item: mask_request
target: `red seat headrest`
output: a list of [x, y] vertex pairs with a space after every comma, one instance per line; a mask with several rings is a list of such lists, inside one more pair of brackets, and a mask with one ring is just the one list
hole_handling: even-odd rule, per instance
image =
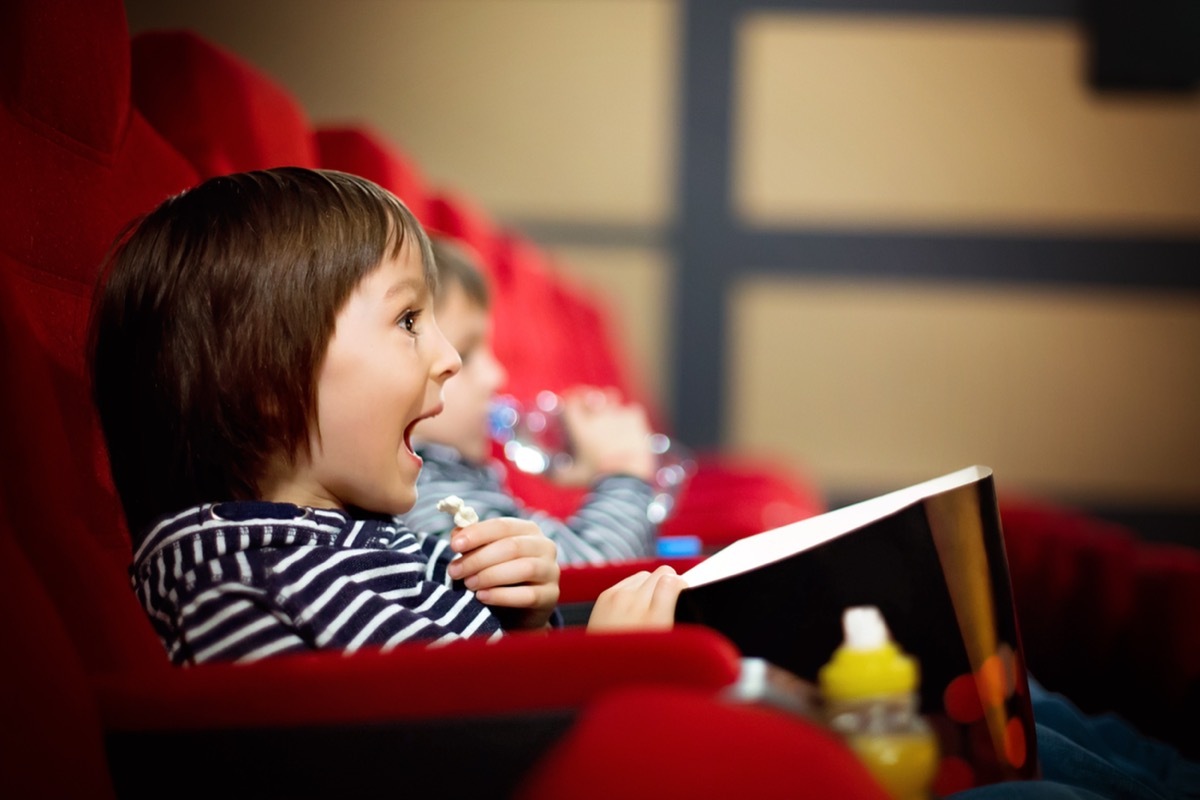
[[137, 35], [132, 42], [132, 79], [134, 104], [157, 130], [185, 156], [205, 178], [228, 173], [290, 165], [314, 168], [318, 166], [315, 142], [306, 114], [294, 98], [278, 83], [242, 59], [188, 31], [153, 31]]
[[62, 0], [47, 0], [43, 2], [11, 1], [0, 3], [0, 87], [5, 105], [16, 115], [45, 125], [65, 138], [64, 145], [101, 159], [115, 152], [123, 138], [129, 118], [130, 74], [129, 38], [122, 0], [99, 0], [83, 4]]
[[398, 196], [423, 224], [428, 220], [427, 197], [427, 186], [416, 166], [397, 148], [371, 129], [363, 127], [322, 128], [316, 132], [316, 141], [322, 167], [355, 174], [373, 181]]

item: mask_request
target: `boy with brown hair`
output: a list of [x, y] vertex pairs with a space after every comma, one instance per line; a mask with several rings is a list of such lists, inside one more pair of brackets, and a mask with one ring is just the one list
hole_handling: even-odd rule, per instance
[[[555, 546], [530, 522], [505, 518], [484, 520], [445, 539], [410, 530], [392, 519], [412, 507], [421, 460], [410, 446], [413, 426], [441, 412], [441, 386], [460, 369], [460, 358], [439, 330], [430, 307], [437, 276], [427, 237], [411, 213], [395, 197], [366, 180], [338, 172], [281, 168], [214, 178], [161, 204], [120, 237], [97, 297], [90, 335], [94, 391], [116, 483], [134, 541], [133, 581], [136, 593], [175, 663], [250, 659], [313, 649], [389, 648], [408, 641], [437, 642], [547, 627], [559, 595]], [[592, 619], [597, 628], [667, 626], [681, 582], [674, 574], [656, 573], [601, 597]]]

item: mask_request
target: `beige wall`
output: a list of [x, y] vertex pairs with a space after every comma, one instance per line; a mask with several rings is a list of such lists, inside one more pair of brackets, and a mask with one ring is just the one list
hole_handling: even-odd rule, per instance
[[[747, 447], [784, 447], [836, 490], [867, 494], [972, 463], [989, 463], [1003, 486], [1098, 505], [1197, 506], [1200, 502], [1200, 346], [1200, 297], [1078, 289], [957, 288], [932, 284], [846, 283], [779, 278], [744, 280], [731, 297], [731, 440]], [[1099, 97], [1084, 86], [1085, 43], [1079, 29], [1070, 23], [802, 15], [782, 13], [749, 14], [737, 35], [735, 208], [751, 226], [1028, 233], [1196, 235], [1200, 230], [1200, 98]]]
[[[786, 453], [837, 495], [888, 489], [972, 462], [990, 463], [1003, 485], [1085, 502], [1200, 507], [1200, 422], [1200, 299], [1153, 293], [750, 277], [731, 293], [727, 431], [734, 446]], [[752, 227], [1112, 235], [1196, 235], [1200, 230], [1200, 98], [1099, 98], [1083, 84], [1084, 41], [1075, 26], [1058, 21], [953, 20], [774, 12], [746, 14], [737, 33], [733, 208]], [[676, 0], [359, 0], [127, 1], [131, 27], [189, 26], [259, 65], [294, 93], [317, 123], [365, 119], [407, 150], [435, 184], [466, 191], [499, 218], [663, 229], [672, 221], [681, 6]], [[670, 392], [669, 292], [675, 264], [665, 248], [572, 246], [554, 248], [565, 267], [612, 299], [616, 325], [646, 386], [665, 404]]]
[[820, 475], [830, 486], [878, 492], [975, 463], [990, 465], [1003, 489], [1113, 506], [1149, 503], [1168, 508], [1196, 505], [1200, 466], [1195, 456], [1200, 436], [1200, 299], [1160, 294], [1084, 290], [984, 289], [928, 285], [758, 279], [744, 281], [732, 299], [734, 369], [731, 379], [733, 438], [747, 447], [784, 447], [798, 459], [820, 457]]
[[1077, 25], [1066, 22], [941, 21], [879, 17], [856, 18], [772, 13], [750, 15], [738, 33], [738, 97], [735, 197], [741, 215], [757, 226], [785, 225], [1074, 231], [1101, 234], [1112, 232], [1200, 233], [1200, 95], [1175, 99], [1101, 96], [1084, 88], [1085, 41]]

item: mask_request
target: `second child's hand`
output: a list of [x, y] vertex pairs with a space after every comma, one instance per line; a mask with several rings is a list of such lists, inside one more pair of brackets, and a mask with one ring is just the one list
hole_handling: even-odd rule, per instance
[[676, 604], [680, 593], [686, 586], [686, 582], [669, 565], [662, 565], [652, 572], [641, 571], [627, 577], [600, 594], [593, 608], [587, 626], [588, 633], [642, 630], [668, 630], [673, 627]]

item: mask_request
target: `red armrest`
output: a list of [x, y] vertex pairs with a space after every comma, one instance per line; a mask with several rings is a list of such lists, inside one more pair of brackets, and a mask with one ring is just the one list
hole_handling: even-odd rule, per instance
[[246, 664], [205, 665], [163, 672], [101, 676], [94, 681], [102, 720], [106, 730], [308, 725], [507, 713], [517, 711], [576, 707], [605, 690], [616, 686], [666, 684], [716, 691], [732, 683], [738, 675], [739, 654], [729, 641], [707, 628], [681, 626], [672, 632], [589, 635], [567, 629], [547, 635], [513, 635], [494, 643], [469, 641], [438, 648], [409, 646], [388, 653], [364, 652], [351, 656], [317, 653]]
[[559, 604], [564, 605], [576, 603], [592, 602], [606, 589], [628, 576], [640, 571], [652, 571], [662, 565], [669, 565], [681, 574], [703, 560], [703, 556], [686, 558], [651, 558], [623, 561], [600, 565], [576, 565], [564, 566], [561, 571]]
[[624, 686], [684, 688], [710, 698], [736, 678], [739, 661], [732, 644], [709, 630], [683, 628], [669, 633], [592, 635], [566, 630], [548, 636], [513, 635], [495, 643], [463, 642], [439, 648], [403, 647], [389, 653], [315, 654], [242, 665], [207, 665], [150, 675], [109, 676], [94, 682], [113, 782], [119, 796], [153, 796], [187, 772], [184, 796], [359, 796], [404, 788], [406, 793], [434, 791], [454, 796], [509, 795], [524, 774], [570, 729], [582, 708], [611, 689]]

